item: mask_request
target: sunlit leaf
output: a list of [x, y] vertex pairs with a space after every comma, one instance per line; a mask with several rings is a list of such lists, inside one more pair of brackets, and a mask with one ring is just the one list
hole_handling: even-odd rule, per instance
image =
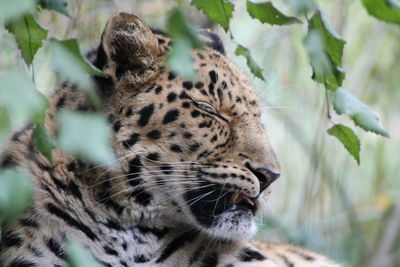
[[20, 170], [12, 169], [4, 169], [0, 171], [0, 221], [8, 220], [16, 218], [20, 214], [25, 210], [29, 204], [32, 196], [31, 183], [30, 179]]
[[354, 122], [357, 125], [367, 131], [370, 131], [383, 136], [387, 137], [389, 136], [385, 129], [381, 125], [377, 116], [370, 110], [368, 106], [363, 103], [356, 97], [348, 91], [342, 88], [338, 88], [333, 95], [333, 105], [336, 112], [338, 115], [344, 114], [348, 115]]
[[32, 137], [33, 142], [36, 146], [39, 151], [51, 162], [52, 162], [52, 151], [56, 146], [54, 141], [48, 134], [43, 122], [38, 122], [34, 130]]
[[327, 77], [333, 74], [333, 67], [329, 58], [327, 54], [324, 49], [324, 47], [321, 36], [319, 31], [312, 30], [308, 32], [308, 33], [304, 39], [304, 45], [309, 56], [311, 65], [313, 70], [316, 77]]
[[196, 33], [188, 24], [185, 17], [179, 9], [174, 9], [168, 19], [167, 26], [168, 34], [172, 37], [173, 41], [172, 45], [171, 50], [167, 58], [167, 65], [175, 72], [183, 77], [194, 78], [195, 74], [193, 65], [194, 61], [192, 57], [192, 50], [196, 48], [200, 48], [202, 44]]
[[324, 48], [331, 58], [336, 65], [340, 66], [342, 58], [344, 46], [346, 42], [338, 35], [327, 20], [325, 19], [320, 10], [317, 10], [310, 20], [309, 24], [310, 30], [315, 30], [320, 32], [323, 42]]
[[317, 6], [314, 0], [286, 0], [287, 3], [295, 10], [297, 14], [304, 14], [309, 12], [313, 12], [317, 7]]
[[36, 21], [31, 14], [27, 14], [16, 19], [11, 20], [7, 23], [6, 27], [15, 37], [18, 46], [26, 63], [31, 64], [35, 55], [37, 51], [42, 45], [43, 40], [46, 39], [48, 31], [42, 28]]
[[356, 160], [359, 165], [360, 161], [360, 141], [356, 134], [350, 128], [340, 124], [334, 126], [327, 131], [329, 135], [334, 136], [339, 140], [350, 154]]
[[[342, 83], [345, 77], [345, 73], [341, 67], [342, 58], [345, 41], [334, 31], [330, 25], [324, 18], [319, 10], [317, 10], [309, 22], [309, 30], [304, 42], [310, 57], [310, 61], [313, 68], [313, 79], [322, 84], [329, 90], [334, 90], [342, 85]], [[320, 66], [324, 69], [319, 69]], [[320, 47], [322, 42], [322, 48]], [[316, 49], [316, 51], [312, 50]]]
[[53, 10], [65, 15], [66, 16], [71, 17], [67, 8], [68, 3], [67, 2], [66, 0], [38, 0], [38, 4], [41, 8], [46, 9]]
[[394, 2], [394, 0], [362, 0], [362, 2], [369, 14], [381, 20], [392, 23], [400, 24], [400, 7], [399, 3]]
[[235, 51], [235, 54], [239, 56], [240, 55], [244, 57], [246, 59], [247, 65], [252, 73], [257, 77], [260, 79], [265, 81], [265, 79], [262, 73], [263, 69], [257, 64], [251, 56], [250, 52], [247, 48], [240, 45], [238, 45]]
[[58, 117], [58, 120], [60, 124], [58, 130], [58, 138], [60, 147], [65, 151], [82, 158], [87, 159], [99, 164], [111, 164], [114, 159], [114, 155], [110, 144], [111, 133], [106, 118], [102, 115], [94, 113], [88, 113], [73, 111], [61, 111]]
[[234, 5], [230, 1], [226, 0], [193, 0], [191, 3], [209, 17], [209, 19], [221, 25], [226, 32], [229, 28], [229, 23], [233, 13]]
[[0, 106], [4, 107], [11, 121], [12, 127], [14, 129], [20, 128], [30, 121], [41, 121], [44, 117], [44, 112], [48, 105], [47, 99], [36, 90], [34, 89], [33, 84], [25, 72], [12, 71], [0, 77]]
[[0, 0], [0, 23], [2, 19], [5, 23], [6, 22], [10, 19], [12, 19], [20, 16], [30, 11], [34, 10], [35, 6], [35, 0]]
[[57, 71], [71, 82], [79, 85], [83, 89], [87, 91], [91, 99], [95, 105], [100, 105], [100, 99], [96, 92], [94, 83], [89, 75], [94, 75], [101, 76], [104, 74], [95, 67], [83, 57], [80, 51], [78, 43], [76, 39], [65, 40], [61, 41], [53, 38], [50, 40], [51, 50], [51, 54], [52, 62], [54, 67]]
[[258, 19], [260, 22], [275, 25], [285, 25], [297, 23], [301, 23], [301, 21], [294, 17], [287, 16], [273, 6], [272, 2], [256, 3], [251, 2], [253, 1], [247, 1], [247, 10], [249, 14], [252, 18]]
[[100, 266], [95, 260], [91, 254], [91, 253], [86, 250], [80, 243], [74, 240], [71, 240], [68, 245], [66, 261], [67, 261], [69, 267], [100, 267]]

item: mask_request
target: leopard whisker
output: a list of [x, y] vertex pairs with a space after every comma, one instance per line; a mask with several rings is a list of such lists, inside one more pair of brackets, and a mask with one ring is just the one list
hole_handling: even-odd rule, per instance
[[[109, 178], [97, 183], [93, 184], [89, 186], [85, 187], [87, 189], [104, 183], [110, 181], [120, 178], [126, 177], [130, 175], [137, 175], [151, 173], [163, 173], [163, 171], [161, 170], [148, 170], [144, 171], [129, 173], [123, 174]], [[198, 171], [182, 170], [175, 170], [172, 172], [186, 172], [195, 173]], [[169, 174], [165, 174], [163, 175], [167, 175]]]
[[[132, 192], [136, 190], [138, 188], [142, 186], [142, 184], [140, 184], [134, 187], [131, 187], [121, 190], [120, 191], [108, 196], [107, 197], [97, 201], [99, 203], [100, 203], [104, 201], [122, 193], [132, 191]], [[152, 188], [156, 188], [159, 186], [156, 186]], [[191, 184], [195, 184], [197, 183], [193, 183]], [[145, 189], [149, 189], [151, 188], [147, 188]], [[195, 187], [193, 190], [196, 189]], [[177, 184], [179, 184], [178, 182]]]

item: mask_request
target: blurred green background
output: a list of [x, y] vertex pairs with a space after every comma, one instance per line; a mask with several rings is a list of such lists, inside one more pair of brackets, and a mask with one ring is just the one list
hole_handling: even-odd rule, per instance
[[[40, 13], [39, 22], [50, 31], [48, 36], [62, 39], [75, 38], [79, 40], [83, 52], [89, 51], [98, 45], [103, 28], [110, 15], [118, 11], [127, 11], [139, 15], [155, 28], [164, 29], [168, 11], [179, 5], [196, 28], [210, 28], [217, 32], [224, 41], [228, 55], [245, 72], [251, 77], [263, 102], [264, 121], [268, 135], [282, 165], [282, 177], [275, 183], [266, 211], [260, 218], [260, 228], [257, 239], [288, 242], [301, 245], [329, 256], [348, 266], [400, 266], [400, 69], [400, 26], [379, 21], [369, 15], [359, 1], [345, 0], [322, 0], [318, 3], [335, 29], [346, 41], [342, 65], [348, 73], [343, 86], [372, 108], [390, 135], [389, 139], [355, 128], [361, 142], [361, 162], [359, 166], [336, 139], [325, 132], [332, 124], [327, 117], [327, 105], [324, 88], [311, 79], [312, 72], [302, 41], [307, 30], [306, 25], [274, 26], [263, 24], [249, 17], [241, 0], [235, 2], [235, 10], [231, 25], [231, 33], [237, 42], [249, 48], [253, 57], [265, 70], [266, 83], [256, 79], [250, 74], [243, 58], [234, 56], [235, 45], [231, 41], [229, 36], [186, 1], [144, 0], [69, 0], [69, 9], [73, 19], [46, 10]], [[0, 75], [14, 67], [25, 68], [12, 35], [0, 27]], [[35, 78], [38, 89], [49, 96], [58, 82], [50, 66], [48, 55], [41, 48], [34, 62]], [[350, 119], [332, 114], [335, 122], [353, 125]], [[280, 1], [274, 1], [275, 5], [288, 14], [292, 11]]]

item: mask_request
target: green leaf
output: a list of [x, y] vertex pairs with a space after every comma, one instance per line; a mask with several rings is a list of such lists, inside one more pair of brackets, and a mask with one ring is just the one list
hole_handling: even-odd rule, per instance
[[309, 24], [310, 30], [316, 30], [320, 32], [323, 41], [324, 47], [326, 51], [336, 65], [341, 65], [341, 61], [343, 53], [344, 46], [346, 42], [338, 35], [326, 19], [325, 19], [320, 10], [317, 10], [310, 20]]
[[55, 142], [54, 141], [49, 135], [45, 127], [43, 122], [38, 122], [34, 130], [32, 137], [33, 142], [36, 146], [39, 151], [52, 163], [52, 151], [56, 146]]
[[74, 240], [71, 240], [68, 245], [66, 261], [67, 261], [69, 267], [100, 267], [100, 266], [95, 260], [91, 254], [78, 242]]
[[7, 140], [9, 135], [10, 135], [11, 122], [8, 116], [5, 108], [0, 105], [0, 154], [1, 154], [4, 148], [4, 145]]
[[250, 1], [247, 1], [247, 10], [249, 14], [252, 18], [257, 19], [261, 22], [264, 23], [268, 23], [274, 25], [287, 25], [297, 23], [301, 23], [301, 21], [294, 17], [290, 17], [285, 15], [277, 9], [275, 8], [271, 2], [259, 3], [254, 3]]
[[0, 23], [3, 19], [5, 23], [9, 20], [20, 16], [35, 9], [35, 0], [20, 0], [16, 1], [8, 0], [0, 0]]
[[[81, 54], [78, 42], [76, 39], [62, 40], [62, 41], [52, 38], [50, 41], [55, 53], [58, 52], [71, 58], [71, 62], [68, 62], [68, 65], [73, 64], [80, 69], [91, 75], [100, 76], [104, 76], [103, 72], [90, 63], [85, 57]], [[67, 59], [61, 56], [54, 59], [62, 61]], [[60, 64], [56, 64], [58, 68], [62, 64]], [[62, 63], [61, 61], [56, 63]], [[57, 55], [52, 55], [55, 56]]]
[[17, 19], [9, 21], [6, 25], [7, 30], [14, 35], [18, 46], [21, 51], [23, 57], [25, 61], [28, 65], [31, 64], [37, 51], [42, 45], [43, 40], [47, 38], [48, 31], [44, 29], [39, 25], [31, 14], [26, 15], [22, 16]]
[[342, 88], [338, 88], [333, 95], [333, 105], [336, 113], [340, 115], [345, 114], [349, 116], [353, 120], [355, 124], [367, 131], [370, 131], [383, 136], [388, 137], [389, 136], [385, 129], [381, 126], [379, 122], [379, 118], [370, 110], [368, 106], [363, 103], [356, 97], [348, 91]]
[[68, 3], [64, 0], [38, 0], [38, 4], [41, 8], [46, 9], [53, 10], [58, 12], [68, 17], [71, 17], [67, 8]]
[[392, 0], [393, 1], [387, 0], [362, 0], [362, 2], [364, 6], [367, 10], [369, 14], [377, 18], [378, 19], [388, 22], [398, 24], [400, 24], [400, 5]]
[[92, 80], [88, 75], [92, 75], [103, 76], [104, 74], [98, 69], [85, 59], [82, 55], [80, 51], [78, 43], [76, 39], [65, 40], [61, 41], [53, 38], [50, 39], [51, 55], [52, 63], [55, 69], [62, 75], [66, 78], [73, 83], [77, 83], [81, 88], [87, 91], [91, 99], [95, 105], [100, 106], [101, 101], [95, 89], [95, 86]]
[[29, 178], [20, 170], [16, 169], [6, 169], [4, 170], [0, 170], [0, 222], [2, 221], [14, 219], [24, 211], [30, 203], [32, 196], [31, 182]]
[[314, 12], [317, 7], [317, 6], [314, 0], [286, 0], [287, 3], [294, 9], [297, 14], [305, 14], [309, 12]]
[[170, 68], [175, 72], [183, 77], [194, 78], [196, 73], [193, 65], [194, 61], [192, 57], [192, 50], [196, 48], [202, 48], [202, 42], [198, 37], [194, 29], [189, 26], [185, 18], [185, 17], [179, 9], [174, 9], [171, 13], [168, 19], [167, 26], [167, 32], [173, 39], [172, 47], [166, 61], [169, 68]]
[[[341, 67], [341, 63], [345, 41], [334, 31], [330, 25], [324, 18], [318, 9], [309, 21], [309, 30], [304, 42], [310, 57], [311, 64], [313, 68], [313, 79], [318, 82], [324, 84], [326, 88], [333, 91], [337, 88], [341, 86], [346, 74]], [[319, 71], [318, 66], [321, 67], [318, 63], [315, 56], [316, 54], [319, 55], [320, 61], [324, 69]], [[327, 67], [328, 61], [330, 66], [330, 72]], [[322, 42], [322, 48], [321, 47], [321, 42], [316, 39], [320, 38]], [[317, 52], [313, 52], [313, 49], [317, 49]], [[325, 53], [325, 57], [321, 55]], [[321, 48], [324, 52], [324, 53], [321, 52]]]
[[36, 90], [35, 90], [32, 82], [24, 72], [12, 71], [0, 77], [0, 106], [4, 106], [9, 118], [12, 118], [11, 122], [13, 130], [17, 129], [25, 125], [31, 121], [37, 122], [44, 118], [44, 112], [48, 105], [47, 99]]
[[243, 45], [238, 45], [235, 51], [235, 54], [238, 56], [242, 56], [246, 59], [247, 65], [252, 73], [257, 77], [260, 79], [265, 81], [265, 79], [262, 73], [263, 69], [256, 63], [252, 57], [251, 58], [250, 52], [247, 48], [242, 46]]
[[229, 23], [233, 13], [234, 5], [230, 1], [226, 0], [194, 0], [190, 3], [199, 9], [208, 16], [210, 20], [221, 25], [226, 32], [229, 28]]
[[59, 146], [65, 151], [79, 157], [93, 161], [94, 163], [111, 165], [111, 164], [114, 159], [113, 151], [110, 145], [111, 137], [111, 133], [106, 118], [102, 115], [94, 113], [71, 111], [61, 111], [58, 117], [60, 125], [58, 129], [58, 134]]
[[333, 75], [333, 71], [331, 62], [328, 55], [325, 51], [320, 32], [315, 30], [313, 30], [308, 32], [308, 33], [304, 39], [304, 45], [309, 56], [311, 65], [315, 75], [318, 79], [321, 77], [328, 77]]
[[327, 131], [329, 135], [334, 136], [339, 140], [350, 154], [356, 160], [359, 165], [360, 163], [360, 141], [356, 134], [350, 128], [340, 124], [334, 126]]
[[192, 57], [192, 47], [186, 39], [182, 38], [177, 38], [179, 39], [175, 39], [167, 58], [166, 62], [169, 68], [181, 76], [188, 78], [194, 78], [196, 74], [194, 67], [194, 61]]

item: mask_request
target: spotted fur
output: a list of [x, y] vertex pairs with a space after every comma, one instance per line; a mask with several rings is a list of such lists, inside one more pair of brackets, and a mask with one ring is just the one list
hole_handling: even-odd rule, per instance
[[[248, 241], [255, 231], [254, 217], [266, 200], [270, 184], [279, 177], [280, 166], [261, 126], [258, 101], [252, 87], [245, 76], [226, 58], [221, 41], [216, 35], [208, 31], [200, 33], [204, 38], [206, 47], [192, 52], [198, 77], [192, 80], [185, 79], [168, 70], [164, 63], [171, 41], [166, 35], [151, 29], [135, 15], [120, 13], [110, 19], [104, 31], [99, 49], [90, 56], [96, 66], [103, 70], [107, 77], [96, 78], [104, 103], [102, 111], [108, 114], [113, 131], [112, 145], [119, 164], [113, 167], [94, 166], [56, 149], [53, 151], [54, 165], [39, 153], [32, 141], [33, 126], [29, 126], [14, 135], [0, 159], [1, 169], [19, 165], [29, 171], [34, 185], [34, 198], [31, 207], [16, 221], [2, 225], [0, 266], [65, 266], [68, 239], [73, 238], [83, 244], [99, 263], [105, 266], [295, 266], [339, 266], [321, 256], [295, 247], [267, 243], [255, 244]], [[53, 96], [46, 117], [46, 129], [55, 137], [57, 126], [56, 115], [59, 109], [79, 110], [89, 112], [96, 110], [84, 93], [73, 85], [66, 83]]]

